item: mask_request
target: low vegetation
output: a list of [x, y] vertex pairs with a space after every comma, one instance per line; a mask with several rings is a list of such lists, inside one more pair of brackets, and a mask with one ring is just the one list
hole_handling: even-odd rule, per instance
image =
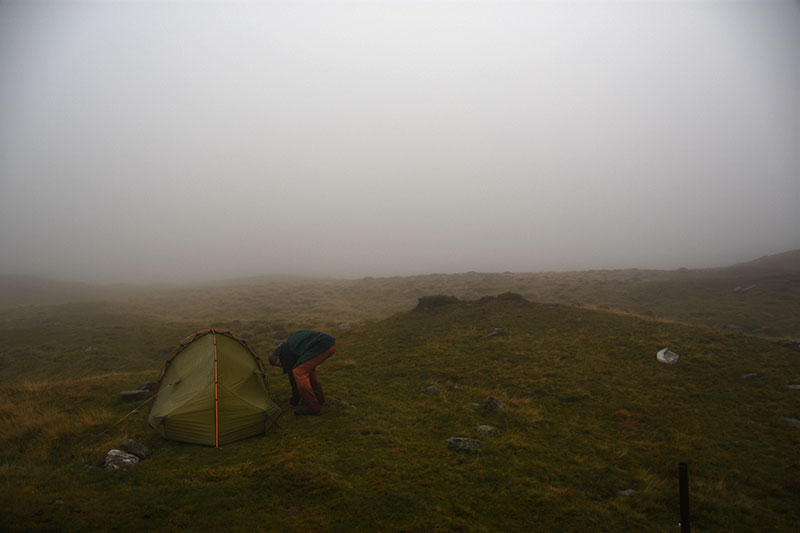
[[[775, 287], [796, 291], [790, 274], [772, 272], [746, 291], [733, 291], [745, 279], [729, 271], [716, 285], [701, 273], [642, 274], [586, 273], [549, 290], [600, 295], [590, 280], [603, 274], [619, 291], [608, 290], [608, 303], [535, 303], [513, 290], [521, 275], [504, 274], [338, 281], [252, 283], [254, 289], [210, 287], [207, 297], [194, 299], [200, 289], [186, 289], [167, 303], [169, 292], [108, 294], [100, 301], [52, 303], [9, 309], [0, 314], [0, 501], [4, 502], [0, 528], [7, 530], [320, 530], [475, 531], [638, 530], [675, 531], [678, 520], [677, 464], [689, 462], [693, 525], [696, 531], [745, 530], [791, 531], [800, 519], [800, 430], [786, 420], [800, 418], [800, 392], [788, 386], [800, 383], [800, 353], [747, 333], [754, 324], [719, 303], [705, 303], [709, 316], [695, 317], [702, 293], [749, 299], [754, 317], [767, 312], [777, 331], [789, 336], [795, 304], [770, 293]], [[120, 402], [118, 392], [155, 379], [166, 356], [187, 333], [213, 325], [242, 333], [262, 356], [294, 328], [326, 329], [337, 337], [341, 350], [319, 369], [329, 399], [322, 417], [296, 417], [290, 412], [288, 381], [272, 369], [269, 374], [271, 394], [286, 411], [269, 433], [216, 449], [165, 441], [145, 423], [149, 406]], [[108, 472], [91, 467], [127, 436], [152, 447], [154, 456], [128, 471]], [[479, 439], [480, 454], [449, 451], [445, 440], [454, 436]], [[664, 300], [653, 313], [612, 303], [637, 296], [643, 301]], [[681, 357], [673, 366], [657, 362], [655, 352], [667, 346]], [[480, 407], [487, 397], [499, 398], [507, 407], [491, 414]], [[648, 300], [638, 283], [665, 288]], [[478, 425], [495, 426], [495, 435], [481, 435]], [[284, 296], [259, 301], [260, 290]], [[375, 301], [382, 290], [390, 302]]]

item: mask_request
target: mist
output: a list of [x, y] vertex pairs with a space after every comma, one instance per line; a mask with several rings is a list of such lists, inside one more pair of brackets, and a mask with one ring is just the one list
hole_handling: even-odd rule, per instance
[[488, 272], [722, 266], [800, 247], [800, 4], [796, 2], [604, 2], [386, 1], [286, 2], [0, 2], [0, 274], [22, 274], [92, 282], [194, 281], [269, 274], [351, 277], [482, 271]]

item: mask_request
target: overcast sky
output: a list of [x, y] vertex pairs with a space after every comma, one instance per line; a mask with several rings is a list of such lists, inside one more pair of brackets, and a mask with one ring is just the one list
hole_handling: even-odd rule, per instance
[[539, 2], [376, 0], [372, 1], [174, 2], [114, 1], [0, 2], [0, 274], [24, 274], [94, 282], [202, 280], [279, 273], [342, 277], [401, 275], [433, 272], [574, 270], [629, 267], [662, 268], [722, 266], [800, 247], [800, 5], [797, 1]]

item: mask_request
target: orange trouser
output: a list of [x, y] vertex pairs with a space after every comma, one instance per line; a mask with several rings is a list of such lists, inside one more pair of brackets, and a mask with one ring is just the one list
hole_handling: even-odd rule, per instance
[[309, 410], [317, 412], [320, 410], [320, 403], [318, 397], [323, 398], [323, 391], [316, 372], [316, 367], [333, 355], [336, 351], [338, 345], [334, 344], [333, 346], [323, 353], [298, 365], [292, 371], [298, 390], [301, 400]]

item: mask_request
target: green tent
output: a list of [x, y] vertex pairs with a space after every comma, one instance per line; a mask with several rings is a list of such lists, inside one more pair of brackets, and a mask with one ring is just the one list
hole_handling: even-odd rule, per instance
[[185, 339], [173, 352], [163, 367], [158, 384], [158, 391], [147, 421], [167, 439], [207, 445], [218, 446], [251, 436], [265, 433], [282, 411], [270, 398], [263, 364], [249, 345], [242, 337], [228, 330], [210, 329], [196, 332]]

